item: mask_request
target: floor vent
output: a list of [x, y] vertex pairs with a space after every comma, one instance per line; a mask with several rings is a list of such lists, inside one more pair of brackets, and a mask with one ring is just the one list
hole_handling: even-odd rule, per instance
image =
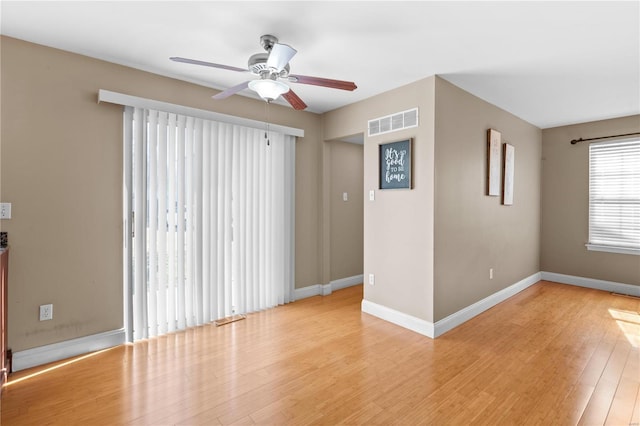
[[414, 108], [409, 110], [374, 119], [368, 121], [368, 136], [373, 136], [418, 126], [418, 108]]
[[224, 325], [241, 320], [245, 319], [247, 315], [241, 314], [239, 315], [235, 315], [228, 317], [223, 318], [219, 320], [214, 321], [215, 326], [220, 326]]
[[611, 295], [625, 297], [637, 299], [640, 299], [640, 297], [638, 296], [628, 294], [624, 294], [620, 293], [612, 292]]

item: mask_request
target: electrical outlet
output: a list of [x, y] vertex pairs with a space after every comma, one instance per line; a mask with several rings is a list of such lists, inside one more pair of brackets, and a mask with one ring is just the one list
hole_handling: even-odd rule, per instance
[[489, 271], [489, 279], [493, 279], [493, 268], [490, 268]]
[[375, 285], [375, 278], [374, 274], [369, 274], [369, 285]]
[[47, 304], [45, 305], [40, 305], [39, 310], [39, 319], [40, 321], [51, 320], [53, 319], [53, 305], [51, 304]]
[[347, 192], [343, 192], [343, 201], [346, 201], [344, 202], [348, 201], [348, 194]]

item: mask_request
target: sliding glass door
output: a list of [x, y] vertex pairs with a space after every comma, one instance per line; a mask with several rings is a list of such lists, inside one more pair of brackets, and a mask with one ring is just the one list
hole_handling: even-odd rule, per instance
[[125, 303], [127, 336], [130, 341], [160, 335], [236, 314], [266, 309], [292, 300], [294, 276], [294, 213], [295, 137], [272, 132], [266, 138], [263, 130], [148, 109], [126, 107], [124, 121], [124, 160], [125, 256], [126, 280]]

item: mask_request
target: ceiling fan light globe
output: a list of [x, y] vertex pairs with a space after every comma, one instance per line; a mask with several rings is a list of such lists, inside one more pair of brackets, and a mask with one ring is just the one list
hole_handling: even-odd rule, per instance
[[283, 94], [288, 92], [290, 90], [288, 86], [284, 83], [280, 81], [268, 79], [263, 79], [259, 80], [254, 80], [249, 83], [249, 88], [257, 93], [263, 99], [267, 101], [272, 101], [276, 99]]

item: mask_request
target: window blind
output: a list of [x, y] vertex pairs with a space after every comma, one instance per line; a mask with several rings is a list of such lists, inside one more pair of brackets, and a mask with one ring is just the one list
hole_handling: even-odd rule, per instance
[[127, 332], [131, 341], [160, 335], [236, 314], [266, 309], [293, 300], [294, 277], [295, 183], [295, 137], [271, 131], [267, 143], [264, 130], [150, 109], [126, 107], [124, 112], [125, 178], [125, 228], [130, 230], [125, 239], [128, 283]]
[[592, 245], [634, 250], [640, 250], [640, 140], [625, 140], [627, 141], [595, 143], [590, 145], [589, 152], [589, 242], [588, 246]]

